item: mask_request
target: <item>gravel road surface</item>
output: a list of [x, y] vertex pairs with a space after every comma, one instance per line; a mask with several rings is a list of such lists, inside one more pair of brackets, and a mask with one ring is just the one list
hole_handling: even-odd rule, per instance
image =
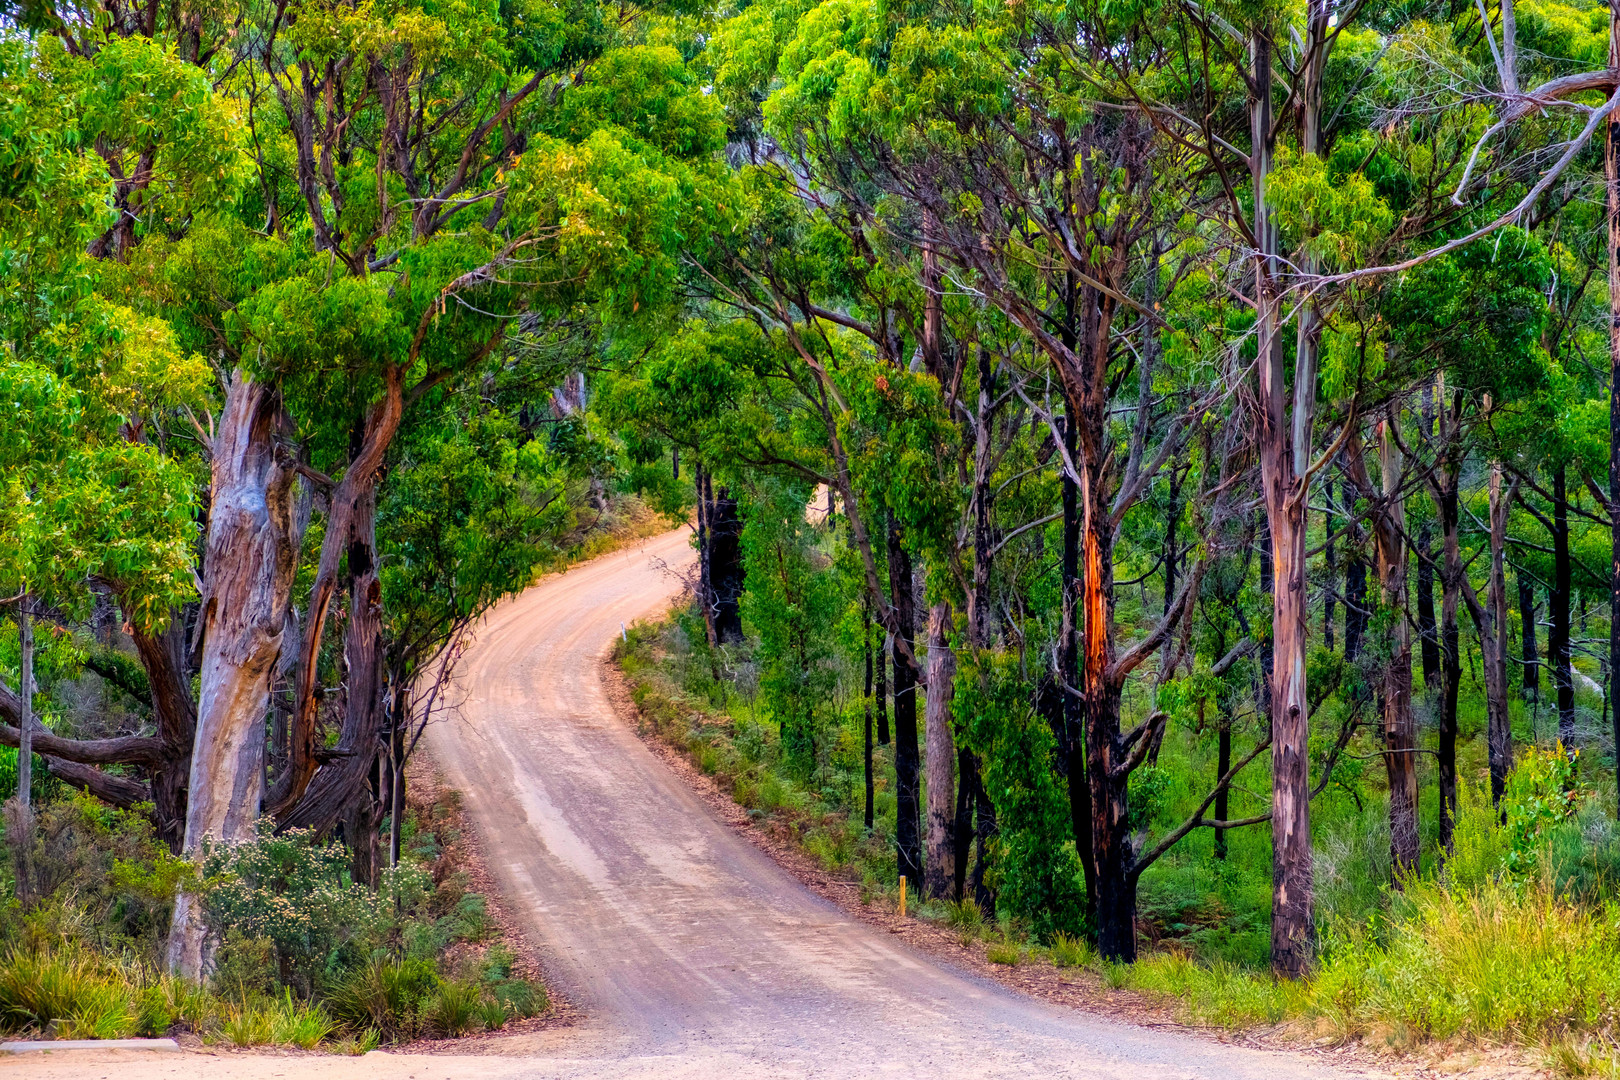
[[578, 1025], [481, 1043], [480, 1056], [371, 1055], [357, 1059], [240, 1055], [62, 1055], [0, 1064], [41, 1080], [102, 1076], [123, 1080], [302, 1077], [362, 1080], [557, 1078], [999, 1078], [1318, 1080], [1356, 1075], [1307, 1055], [1260, 1051], [1170, 1030], [1140, 1028], [1031, 1000], [923, 956], [812, 894], [744, 838], [724, 827], [613, 712], [598, 669], [621, 625], [664, 610], [693, 557], [684, 528], [549, 578], [491, 613], [462, 664], [462, 715], [429, 731], [430, 750], [479, 826], [490, 868], [510, 910], [529, 920], [557, 985], [586, 1015]]

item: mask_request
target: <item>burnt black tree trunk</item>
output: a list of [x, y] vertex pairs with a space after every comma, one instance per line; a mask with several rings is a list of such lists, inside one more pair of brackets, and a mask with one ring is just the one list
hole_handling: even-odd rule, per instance
[[[1094, 904], [1097, 892], [1096, 869], [1092, 839], [1092, 795], [1087, 771], [1086, 724], [1082, 701], [1077, 691], [1080, 681], [1079, 652], [1081, 588], [1080, 575], [1080, 518], [1078, 485], [1065, 473], [1062, 480], [1062, 506], [1061, 619], [1057, 658], [1057, 677], [1061, 706], [1062, 745], [1070, 808], [1072, 833], [1085, 875], [1088, 905]], [[1078, 425], [1066, 418], [1063, 430], [1065, 448], [1072, 461], [1078, 451], [1077, 436]]]
[[958, 747], [958, 786], [953, 834], [954, 850], [954, 862], [953, 899], [960, 903], [966, 896], [968, 871], [973, 839], [973, 814], [979, 782], [977, 760], [973, 752], [965, 747]]
[[915, 890], [923, 884], [919, 791], [919, 753], [916, 700], [918, 673], [912, 660], [915, 625], [914, 585], [911, 559], [904, 547], [900, 526], [891, 512], [887, 522], [887, 543], [891, 594], [900, 636], [893, 646], [894, 731], [897, 811], [896, 839], [898, 872], [906, 877]]
[[727, 488], [721, 487], [711, 505], [709, 582], [714, 610], [715, 635], [718, 644], [736, 644], [743, 640], [739, 601], [744, 588], [744, 567], [740, 545], [741, 524], [736, 499], [731, 497]]
[[718, 644], [711, 578], [712, 548], [712, 484], [707, 469], [699, 462], [694, 469], [694, 481], [697, 505], [697, 525], [699, 576], [697, 590], [698, 604], [704, 620], [708, 644], [712, 647]]

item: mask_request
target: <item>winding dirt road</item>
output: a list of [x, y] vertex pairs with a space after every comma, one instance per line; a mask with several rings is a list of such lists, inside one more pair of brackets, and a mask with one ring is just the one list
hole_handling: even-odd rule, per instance
[[510, 909], [528, 919], [551, 964], [550, 976], [587, 1017], [576, 1026], [479, 1044], [493, 1052], [482, 1056], [369, 1055], [362, 1059], [221, 1056], [199, 1071], [196, 1057], [131, 1058], [19, 1063], [32, 1077], [105, 1076], [134, 1080], [166, 1076], [383, 1078], [605, 1078], [994, 1077], [1269, 1080], [1349, 1076], [1310, 1057], [1240, 1048], [1173, 1031], [1138, 1028], [1033, 1001], [924, 957], [814, 896], [745, 839], [727, 830], [614, 714], [598, 668], [621, 624], [661, 611], [678, 585], [671, 573], [693, 558], [683, 529], [548, 579], [490, 614], [463, 664], [461, 718], [430, 731], [431, 750], [479, 826], [491, 869]]

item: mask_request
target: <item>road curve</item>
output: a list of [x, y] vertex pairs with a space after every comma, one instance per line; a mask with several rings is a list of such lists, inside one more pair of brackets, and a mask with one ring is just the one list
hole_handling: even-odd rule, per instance
[[493, 872], [512, 909], [528, 914], [554, 965], [552, 975], [589, 1018], [541, 1069], [544, 1075], [906, 1076], [1263, 1077], [1336, 1075], [1309, 1058], [1272, 1055], [1169, 1032], [1136, 1028], [1035, 1002], [919, 955], [807, 891], [755, 846], [723, 826], [613, 713], [597, 672], [621, 624], [663, 611], [677, 585], [670, 571], [690, 563], [689, 531], [679, 530], [543, 582], [491, 614], [463, 663], [463, 722], [433, 732], [432, 751], [480, 827]]
[[[612, 711], [598, 669], [621, 625], [662, 611], [679, 585], [671, 572], [693, 559], [685, 529], [551, 577], [489, 614], [462, 663], [460, 716], [429, 730], [431, 752], [465, 800], [508, 908], [527, 920], [550, 960], [550, 976], [587, 1016], [578, 1026], [487, 1044], [499, 1057], [368, 1056], [363, 1059], [301, 1059], [291, 1074], [321, 1078], [618, 1078], [1071, 1077], [1101, 1080], [1338, 1078], [1350, 1075], [1307, 1056], [1255, 1051], [1172, 1031], [1140, 1028], [1031, 1000], [920, 955], [810, 893], [749, 842], [723, 826]], [[276, 1076], [269, 1059], [227, 1058], [209, 1076]], [[119, 1063], [120, 1080], [190, 1072], [175, 1064]]]

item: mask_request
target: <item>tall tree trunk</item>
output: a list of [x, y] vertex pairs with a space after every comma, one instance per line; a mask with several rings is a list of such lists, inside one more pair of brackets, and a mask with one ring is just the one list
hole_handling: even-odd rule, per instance
[[1566, 485], [1566, 468], [1561, 465], [1553, 472], [1553, 519], [1552, 538], [1554, 570], [1553, 585], [1549, 595], [1549, 606], [1552, 626], [1549, 636], [1549, 662], [1552, 669], [1559, 723], [1559, 737], [1567, 749], [1572, 745], [1575, 733], [1573, 679], [1571, 667], [1571, 623], [1572, 571], [1569, 544], [1568, 507]]
[[[1311, 962], [1313, 928], [1308, 776], [1308, 708], [1305, 692], [1305, 535], [1303, 479], [1296, 460], [1310, 449], [1308, 435], [1301, 446], [1289, 423], [1285, 365], [1280, 334], [1280, 299], [1276, 287], [1278, 233], [1267, 202], [1267, 188], [1274, 150], [1275, 129], [1272, 118], [1272, 36], [1269, 26], [1255, 30], [1250, 44], [1254, 78], [1250, 102], [1252, 180], [1255, 194], [1255, 228], [1262, 254], [1254, 269], [1258, 307], [1259, 457], [1272, 560], [1273, 658], [1270, 683], [1273, 774], [1273, 881], [1271, 955], [1273, 970], [1285, 977], [1300, 977]], [[1301, 413], [1302, 396], [1297, 394], [1295, 422], [1309, 431], [1308, 405]], [[1314, 384], [1314, 373], [1296, 372], [1296, 382]]]
[[[284, 616], [296, 567], [296, 553], [291, 542], [293, 473], [277, 464], [273, 439], [281, 406], [269, 389], [239, 370], [231, 376], [213, 447], [209, 530], [203, 564], [203, 652], [200, 670], [200, 703], [189, 778], [184, 853], [195, 857], [206, 838], [237, 840], [251, 837], [260, 809], [265, 715], [272, 667], [283, 644]], [[168, 948], [168, 965], [178, 973], [196, 979], [204, 970], [203, 929], [193, 894], [183, 893], [177, 898]]]
[[925, 724], [926, 755], [927, 843], [925, 862], [925, 886], [928, 897], [943, 899], [949, 894], [955, 874], [954, 820], [956, 811], [953, 777], [956, 753], [952, 733], [952, 700], [954, 696], [955, 658], [950, 645], [951, 605], [940, 602], [929, 610]]
[[[1268, 204], [1268, 179], [1274, 163], [1276, 129], [1273, 120], [1272, 29], [1268, 24], [1255, 29], [1251, 38], [1252, 81], [1249, 108], [1255, 234], [1261, 251], [1254, 270], [1258, 333], [1259, 449], [1263, 498], [1270, 530], [1272, 560], [1273, 612], [1271, 685], [1273, 876], [1271, 955], [1274, 972], [1295, 979], [1306, 971], [1314, 949], [1313, 883], [1309, 813], [1309, 721], [1305, 663], [1307, 618], [1306, 501], [1316, 377], [1317, 317], [1313, 306], [1302, 312], [1292, 394], [1287, 386], [1286, 363], [1280, 335], [1282, 302], [1278, 289], [1280, 235]], [[1301, 81], [1303, 152], [1319, 152], [1320, 66], [1327, 52], [1327, 5], [1320, 0], [1312, 0], [1307, 25], [1315, 66]]]
[[898, 872], [916, 887], [923, 883], [923, 871], [919, 811], [919, 749], [916, 716], [916, 689], [919, 674], [910, 658], [916, 654], [910, 646], [915, 624], [914, 588], [911, 559], [904, 547], [901, 530], [891, 511], [887, 521], [887, 543], [891, 597], [899, 627], [893, 649], [894, 679], [894, 727], [897, 815], [896, 836]]

